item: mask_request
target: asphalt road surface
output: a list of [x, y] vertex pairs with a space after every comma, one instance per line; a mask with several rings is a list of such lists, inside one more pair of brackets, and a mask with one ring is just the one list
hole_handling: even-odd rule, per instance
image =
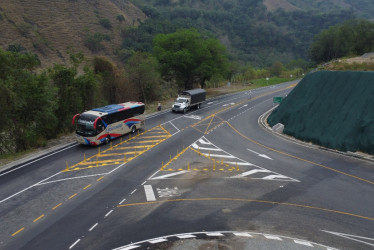
[[0, 173], [0, 249], [229, 249], [374, 249], [374, 162], [332, 152], [307, 144], [296, 143], [274, 134], [263, 126], [263, 115], [273, 107], [273, 96], [286, 96], [295, 85], [295, 81], [283, 84], [224, 96], [206, 101], [199, 110], [192, 110], [184, 115], [166, 110], [148, 117], [144, 128], [135, 134], [125, 136], [101, 147], [88, 147], [74, 144], [44, 156], [34, 161]]

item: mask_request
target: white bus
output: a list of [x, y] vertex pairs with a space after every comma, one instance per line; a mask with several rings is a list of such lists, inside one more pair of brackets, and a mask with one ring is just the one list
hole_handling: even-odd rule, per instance
[[78, 143], [95, 146], [106, 143], [115, 138], [130, 132], [133, 133], [144, 125], [145, 117], [144, 113], [145, 105], [141, 102], [125, 102], [127, 103], [114, 104], [90, 110], [74, 116], [72, 120], [72, 125], [76, 124], [76, 139]]

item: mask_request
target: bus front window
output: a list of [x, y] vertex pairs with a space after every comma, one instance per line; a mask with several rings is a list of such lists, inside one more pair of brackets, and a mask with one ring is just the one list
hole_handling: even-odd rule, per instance
[[98, 132], [97, 131], [94, 127], [94, 122], [97, 117], [92, 115], [81, 115], [77, 121], [76, 132], [78, 135], [91, 137], [96, 136]]

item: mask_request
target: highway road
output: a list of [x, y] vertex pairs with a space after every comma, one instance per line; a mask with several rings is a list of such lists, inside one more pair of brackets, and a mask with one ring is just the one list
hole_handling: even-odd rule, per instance
[[222, 96], [206, 101], [199, 110], [192, 110], [185, 114], [177, 114], [167, 110], [148, 116], [145, 127], [136, 134], [124, 136], [100, 147], [90, 147], [74, 144], [44, 156], [34, 161], [0, 173], [0, 249], [199, 249], [337, 249], [374, 249], [374, 162], [356, 158], [326, 150], [307, 144], [297, 143], [274, 134], [263, 126], [263, 115], [273, 107], [272, 98], [276, 96], [286, 96], [297, 82], [288, 83]]

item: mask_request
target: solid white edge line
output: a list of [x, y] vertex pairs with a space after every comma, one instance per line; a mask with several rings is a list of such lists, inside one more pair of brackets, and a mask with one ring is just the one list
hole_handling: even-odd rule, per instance
[[103, 176], [107, 175], [107, 173], [103, 173], [101, 174], [97, 174], [84, 176], [80, 176], [68, 178], [61, 179], [53, 181], [41, 183], [39, 184], [35, 184], [35, 186], [40, 186], [42, 185], [54, 183], [64, 181], [76, 179], [78, 179], [92, 177], [99, 176]]
[[[28, 163], [22, 165], [16, 168], [6, 172], [7, 173], [0, 174], [0, 177], [7, 174], [19, 169], [36, 162], [46, 158], [53, 155], [61, 152], [70, 148], [77, 146], [77, 144], [71, 146], [69, 146], [63, 149], [52, 153], [44, 156], [44, 157], [39, 158], [32, 161]], [[4, 171], [6, 171], [5, 169]]]
[[56, 173], [53, 175], [44, 179], [43, 180], [38, 182], [38, 183], [32, 185], [16, 193], [0, 201], [0, 205], [3, 201], [4, 202], [9, 199], [25, 191], [26, 191], [31, 188], [38, 185], [42, 182], [51, 178], [61, 173], [62, 172], [57, 172], [59, 173]]
[[71, 249], [77, 244], [79, 244], [77, 243], [81, 240], [79, 239], [77, 240], [68, 248]]

